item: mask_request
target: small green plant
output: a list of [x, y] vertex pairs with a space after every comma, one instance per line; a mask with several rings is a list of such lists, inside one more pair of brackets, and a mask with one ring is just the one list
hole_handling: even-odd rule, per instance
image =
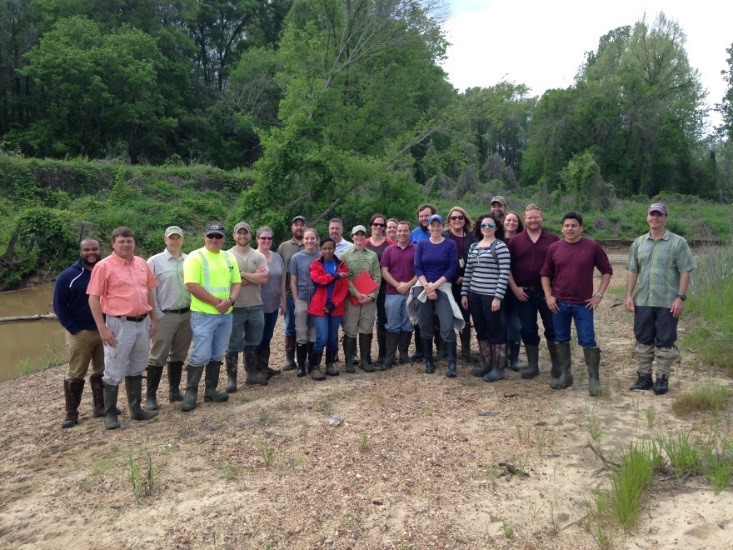
[[620, 467], [613, 475], [611, 481], [611, 492], [609, 504], [616, 518], [623, 527], [628, 530], [636, 523], [641, 502], [646, 489], [651, 483], [655, 472], [660, 469], [663, 463], [663, 459], [658, 446], [655, 442], [643, 442], [638, 444], [632, 443], [621, 459]]
[[712, 381], [708, 381], [698, 386], [676, 398], [672, 406], [673, 411], [679, 415], [684, 415], [696, 412], [709, 412], [715, 415], [726, 407], [729, 395], [728, 389]]
[[650, 406], [645, 412], [648, 430], [652, 431], [655, 423], [656, 415], [656, 411], [654, 407]]
[[678, 475], [687, 474], [697, 474], [702, 472], [702, 454], [701, 445], [699, 441], [691, 439], [689, 435], [684, 433], [678, 433], [676, 437], [672, 436], [662, 437], [659, 438], [659, 443], [666, 454], [670, 463]]
[[130, 482], [132, 486], [133, 494], [138, 504], [142, 502], [142, 497], [152, 495], [155, 490], [155, 476], [151, 456], [147, 454], [147, 465], [142, 472], [134, 455], [130, 454], [129, 459], [129, 465], [128, 469]]
[[18, 363], [18, 368], [17, 366], [19, 376], [26, 376], [32, 373], [33, 369], [31, 364], [29, 358], [25, 357], [27, 358], [21, 359]]
[[237, 472], [231, 463], [227, 463], [222, 470], [222, 476], [225, 480], [229, 481], [233, 480], [236, 476]]
[[513, 538], [514, 534], [514, 527], [509, 521], [505, 520], [502, 523], [502, 528], [503, 534], [505, 538], [509, 539]]
[[595, 407], [592, 407], [589, 412], [589, 420], [588, 431], [592, 441], [593, 441], [597, 444], [600, 443], [603, 433], [603, 431], [595, 412]]
[[360, 439], [358, 445], [358, 450], [363, 453], [368, 452], [370, 448], [370, 444], [369, 439], [367, 434], [363, 434]]
[[715, 493], [718, 494], [730, 484], [733, 473], [733, 446], [730, 441], [725, 441], [722, 446], [722, 449], [717, 449], [712, 446], [705, 448], [704, 459], [703, 474], [713, 486]]
[[271, 467], [274, 462], [274, 451], [269, 441], [270, 440], [265, 440], [261, 448], [261, 454], [263, 461], [264, 466], [268, 468]]

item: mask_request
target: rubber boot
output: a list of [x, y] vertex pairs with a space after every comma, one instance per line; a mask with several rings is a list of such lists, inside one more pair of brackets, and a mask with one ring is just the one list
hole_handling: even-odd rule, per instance
[[401, 333], [386, 332], [385, 341], [385, 354], [384, 369], [390, 369], [395, 365], [397, 361], [396, 355]]
[[457, 345], [456, 341], [451, 342], [443, 342], [446, 349], [448, 358], [448, 370], [446, 376], [450, 378], [455, 378], [457, 375]]
[[258, 385], [264, 386], [268, 385], [268, 378], [266, 374], [259, 369], [258, 358], [256, 347], [252, 347], [251, 349], [244, 349], [244, 363], [246, 374], [245, 386]]
[[238, 370], [239, 352], [232, 352], [225, 355], [225, 361], [227, 376], [227, 382], [225, 390], [229, 394], [237, 392], [237, 378]]
[[385, 363], [386, 357], [386, 344], [387, 332], [384, 328], [380, 329], [378, 327], [377, 331], [378, 357], [375, 364], [377, 366], [381, 366]]
[[217, 389], [220, 373], [220, 369], [222, 365], [222, 361], [209, 361], [205, 368], [205, 383], [204, 402], [224, 402], [228, 400], [229, 396], [227, 392], [218, 392]]
[[433, 345], [432, 338], [421, 338], [422, 352], [425, 364], [425, 372], [428, 374], [433, 374], [435, 370], [433, 352]]
[[183, 395], [180, 390], [180, 385], [182, 376], [183, 362], [181, 361], [169, 361], [167, 367], [168, 371], [169, 393], [169, 402], [173, 403], [183, 401]]
[[471, 329], [470, 325], [467, 321], [464, 329], [460, 332], [461, 350], [461, 358], [467, 362], [472, 362], [472, 358], [470, 349], [471, 335]]
[[434, 339], [436, 352], [436, 359], [439, 361], [443, 359], [447, 358], [447, 349], [445, 343], [438, 334]]
[[271, 350], [269, 346], [263, 348], [258, 350], [258, 371], [265, 374], [268, 378], [282, 374], [281, 370], [274, 369], [269, 366], [269, 362], [270, 358]]
[[590, 348], [583, 348], [584, 357], [589, 377], [589, 395], [596, 397], [601, 395], [602, 389], [600, 378], [600, 350], [597, 346]]
[[494, 349], [488, 340], [478, 340], [481, 357], [481, 366], [473, 369], [471, 375], [482, 378], [492, 370], [493, 366]]
[[163, 367], [159, 366], [148, 365], [147, 370], [146, 395], [146, 409], [150, 411], [158, 410], [159, 408], [156, 397], [157, 397], [157, 392], [162, 375]]
[[134, 376], [129, 376], [125, 377], [125, 381], [128, 403], [130, 407], [130, 415], [133, 420], [140, 421], [149, 420], [158, 416], [158, 411], [147, 411], [141, 407], [142, 397], [142, 374]]
[[484, 381], [491, 382], [495, 382], [505, 378], [504, 370], [505, 362], [505, 344], [493, 344], [491, 345], [493, 352], [492, 370], [483, 377]]
[[308, 343], [304, 344], [297, 344], [296, 350], [297, 366], [297, 377], [303, 377], [307, 374], [307, 369]]
[[539, 349], [538, 345], [525, 345], [525, 349], [528, 361], [528, 366], [521, 374], [521, 378], [526, 379], [532, 379], [539, 375]]
[[653, 390], [656, 395], [662, 395], [668, 393], [669, 389], [668, 381], [675, 361], [679, 359], [680, 354], [676, 346], [665, 348], [656, 347], [654, 351], [657, 368], [657, 375]]
[[558, 353], [556, 349], [557, 342], [552, 342], [548, 341], [547, 346], [551, 361], [551, 368], [550, 372], [551, 376], [551, 379], [557, 379], [561, 374], [561, 369], [558, 356]]
[[353, 356], [356, 349], [356, 339], [348, 336], [343, 336], [343, 348], [345, 360], [345, 373], [356, 373], [355, 368], [353, 362]]
[[570, 343], [568, 342], [563, 343], [555, 342], [555, 347], [557, 354], [557, 360], [560, 372], [559, 376], [551, 380], [550, 387], [556, 390], [564, 389], [573, 385], [574, 380], [571, 371], [571, 354]]
[[285, 337], [285, 344], [286, 364], [282, 367], [282, 371], [286, 371], [295, 370], [296, 368], [295, 354], [296, 354], [296, 337]]
[[90, 378], [90, 384], [92, 392], [93, 404], [93, 417], [97, 418], [105, 416], [104, 393], [104, 387], [102, 379], [103, 374], [93, 374]]
[[424, 355], [421, 334], [420, 329], [418, 325], [415, 325], [414, 330], [414, 338], [415, 346], [416, 350], [414, 355], [409, 359], [413, 362], [418, 362], [423, 361]]
[[412, 332], [399, 332], [398, 348], [399, 352], [399, 364], [405, 364], [410, 362], [409, 349], [412, 337]]
[[117, 405], [119, 387], [117, 386], [109, 385], [105, 383], [103, 386], [103, 397], [105, 406], [104, 423], [105, 430], [110, 430], [119, 428], [120, 425], [118, 420]]
[[66, 409], [66, 417], [61, 426], [63, 428], [69, 428], [75, 426], [78, 422], [78, 408], [81, 402], [85, 379], [73, 379], [71, 380], [64, 380], [65, 405]]
[[360, 368], [365, 372], [373, 372], [379, 370], [372, 365], [370, 355], [373, 336], [372, 334], [363, 334], [359, 333], [359, 340], [360, 362], [361, 360]]
[[335, 362], [336, 350], [330, 350], [326, 349], [326, 359], [325, 372], [326, 376], [339, 376], [339, 371], [335, 369], [334, 364]]
[[189, 412], [195, 409], [199, 384], [204, 370], [203, 366], [199, 367], [197, 366], [187, 365], [187, 384], [181, 410], [184, 412]]
[[513, 371], [517, 373], [520, 369], [519, 365], [520, 341], [513, 341], [509, 340], [507, 344], [507, 367]]
[[637, 361], [637, 381], [630, 387], [630, 391], [637, 390], [651, 390], [653, 387], [652, 374], [653, 364], [655, 356], [655, 346], [643, 344], [636, 340], [632, 353]]
[[309, 354], [309, 371], [312, 379], [316, 381], [321, 381], [325, 380], [326, 376], [320, 368], [320, 364], [322, 359], [323, 354], [323, 350], [317, 351], [311, 350]]

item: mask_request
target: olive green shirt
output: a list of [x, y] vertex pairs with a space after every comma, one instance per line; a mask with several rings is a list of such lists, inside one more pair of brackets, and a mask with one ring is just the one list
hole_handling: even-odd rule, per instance
[[379, 287], [381, 283], [381, 271], [379, 265], [379, 261], [376, 253], [367, 249], [359, 251], [355, 247], [347, 250], [339, 258], [347, 264], [350, 282], [349, 287], [349, 291], [351, 295], [358, 296], [358, 292], [354, 286], [353, 281], [356, 276], [365, 271], [368, 271], [371, 277], [377, 283], [377, 289], [369, 295], [375, 300], [377, 296]]

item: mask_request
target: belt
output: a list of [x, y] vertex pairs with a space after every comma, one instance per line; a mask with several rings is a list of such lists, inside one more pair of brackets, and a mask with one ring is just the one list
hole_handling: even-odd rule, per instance
[[186, 313], [190, 311], [190, 307], [187, 307], [179, 309], [174, 309], [162, 310], [164, 314], [172, 313], [181, 314]]
[[135, 317], [131, 316], [123, 316], [125, 315], [117, 316], [112, 316], [112, 317], [120, 319], [124, 321], [128, 321], [135, 322], [139, 323], [145, 320], [147, 316], [147, 313], [140, 316]]

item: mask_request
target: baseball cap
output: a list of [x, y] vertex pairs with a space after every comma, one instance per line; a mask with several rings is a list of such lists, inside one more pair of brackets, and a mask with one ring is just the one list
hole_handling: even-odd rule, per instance
[[307, 221], [305, 217], [301, 215], [297, 215], [292, 219], [291, 223], [294, 223], [298, 221], [302, 221], [302, 222], [307, 224]]
[[491, 204], [497, 202], [505, 206], [507, 205], [506, 199], [502, 196], [496, 196], [491, 199]]
[[234, 228], [234, 233], [237, 233], [240, 229], [244, 229], [249, 233], [251, 234], [251, 230], [250, 225], [246, 222], [242, 221], [242, 222], [237, 223]]
[[207, 224], [204, 232], [206, 235], [213, 234], [217, 234], [225, 237], [225, 229], [223, 225], [218, 221], [214, 221]]
[[164, 235], [166, 238], [172, 235], [176, 234], [182, 236], [183, 236], [183, 232], [181, 228], [177, 226], [171, 226], [167, 228], [166, 229]]
[[351, 234], [352, 236], [359, 232], [367, 233], [366, 228], [362, 225], [357, 225], [355, 226], [354, 226], [351, 232]]
[[428, 219], [428, 225], [429, 225], [434, 221], [439, 221], [443, 226], [444, 224], [444, 220], [442, 216], [438, 214], [432, 214]]
[[655, 211], [660, 213], [665, 216], [668, 214], [666, 205], [664, 203], [658, 202], [660, 203], [655, 203], [650, 206], [648, 210], [648, 214], [653, 212]]

